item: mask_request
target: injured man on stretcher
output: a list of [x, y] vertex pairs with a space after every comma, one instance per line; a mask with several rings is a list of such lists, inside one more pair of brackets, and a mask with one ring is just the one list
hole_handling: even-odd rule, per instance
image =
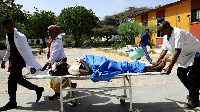
[[49, 73], [54, 76], [68, 75], [90, 75], [92, 81], [94, 82], [103, 81], [107, 81], [111, 80], [114, 76], [118, 74], [129, 73], [133, 73], [152, 72], [161, 72], [165, 66], [166, 65], [166, 61], [164, 60], [162, 60], [156, 63], [151, 66], [146, 66], [145, 63], [139, 62], [140, 61], [133, 62], [129, 62], [127, 61], [123, 62], [119, 62], [112, 60], [108, 59], [105, 57], [90, 55], [86, 55], [81, 58], [79, 57], [77, 58], [75, 63], [71, 65], [70, 65], [65, 62], [57, 62], [53, 64], [52, 68]]

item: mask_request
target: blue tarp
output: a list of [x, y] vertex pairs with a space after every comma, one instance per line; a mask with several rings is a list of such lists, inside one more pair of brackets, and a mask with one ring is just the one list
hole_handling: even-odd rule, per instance
[[93, 73], [91, 75], [91, 79], [93, 82], [104, 81], [108, 81], [112, 79], [115, 75], [122, 73], [139, 73], [143, 72], [143, 70], [145, 66], [145, 64], [137, 61], [138, 62], [127, 62], [129, 61], [122, 62], [118, 62], [108, 59], [105, 57], [96, 56], [92, 55], [86, 55], [82, 57], [83, 59], [89, 66], [93, 71]]

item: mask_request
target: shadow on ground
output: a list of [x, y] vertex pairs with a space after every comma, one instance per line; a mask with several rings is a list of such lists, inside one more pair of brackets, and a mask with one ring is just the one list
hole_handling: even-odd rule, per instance
[[[77, 100], [77, 105], [72, 105], [72, 104], [68, 102], [64, 102], [64, 107], [65, 111], [70, 112], [127, 112], [130, 106], [129, 101], [126, 101], [126, 103], [121, 105], [119, 101], [116, 105], [116, 103], [113, 103], [111, 98], [98, 96], [96, 95], [91, 95], [93, 96], [82, 98]], [[165, 102], [145, 103], [134, 103], [132, 104], [133, 108], [138, 108], [142, 110], [142, 112], [185, 112], [184, 109], [177, 104], [184, 104], [185, 102], [176, 101], [172, 99], [166, 98], [165, 99], [170, 102]], [[26, 103], [32, 105], [28, 107], [18, 107], [17, 110], [37, 111], [59, 111], [60, 109], [60, 100], [49, 100], [48, 97], [50, 96], [44, 96], [44, 101], [38, 102], [39, 103], [31, 102]], [[83, 92], [76, 92], [76, 96], [78, 96], [89, 95]], [[199, 112], [200, 110], [198, 109], [193, 109], [193, 112]], [[65, 99], [69, 96], [67, 95], [63, 98]]]

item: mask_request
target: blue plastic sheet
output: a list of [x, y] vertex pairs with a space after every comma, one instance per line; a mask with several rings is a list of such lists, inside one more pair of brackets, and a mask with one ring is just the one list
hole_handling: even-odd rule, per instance
[[127, 62], [129, 61], [122, 62], [118, 62], [108, 59], [105, 57], [96, 56], [92, 55], [86, 55], [82, 57], [83, 59], [89, 66], [93, 71], [93, 73], [91, 75], [91, 80], [94, 82], [103, 81], [107, 81], [111, 80], [114, 76], [119, 74], [122, 73], [139, 73], [143, 72], [143, 70], [145, 66], [145, 64], [137, 61], [138, 62]]

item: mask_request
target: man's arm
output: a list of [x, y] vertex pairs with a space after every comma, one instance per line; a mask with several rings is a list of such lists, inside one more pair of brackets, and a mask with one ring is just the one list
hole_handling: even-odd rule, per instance
[[156, 63], [163, 59], [166, 54], [168, 50], [165, 50], [163, 49], [157, 61], [156, 62]]
[[82, 59], [80, 59], [80, 62], [85, 66], [86, 70], [82, 69], [79, 69], [80, 74], [83, 75], [88, 75], [92, 73], [93, 71], [92, 70], [86, 62]]
[[181, 52], [181, 49], [175, 49], [175, 52], [170, 63], [166, 69], [165, 72], [168, 74], [170, 74], [172, 69], [178, 58]]
[[147, 41], [147, 45], [149, 45], [152, 50], [152, 47], [150, 43], [148, 42]]

